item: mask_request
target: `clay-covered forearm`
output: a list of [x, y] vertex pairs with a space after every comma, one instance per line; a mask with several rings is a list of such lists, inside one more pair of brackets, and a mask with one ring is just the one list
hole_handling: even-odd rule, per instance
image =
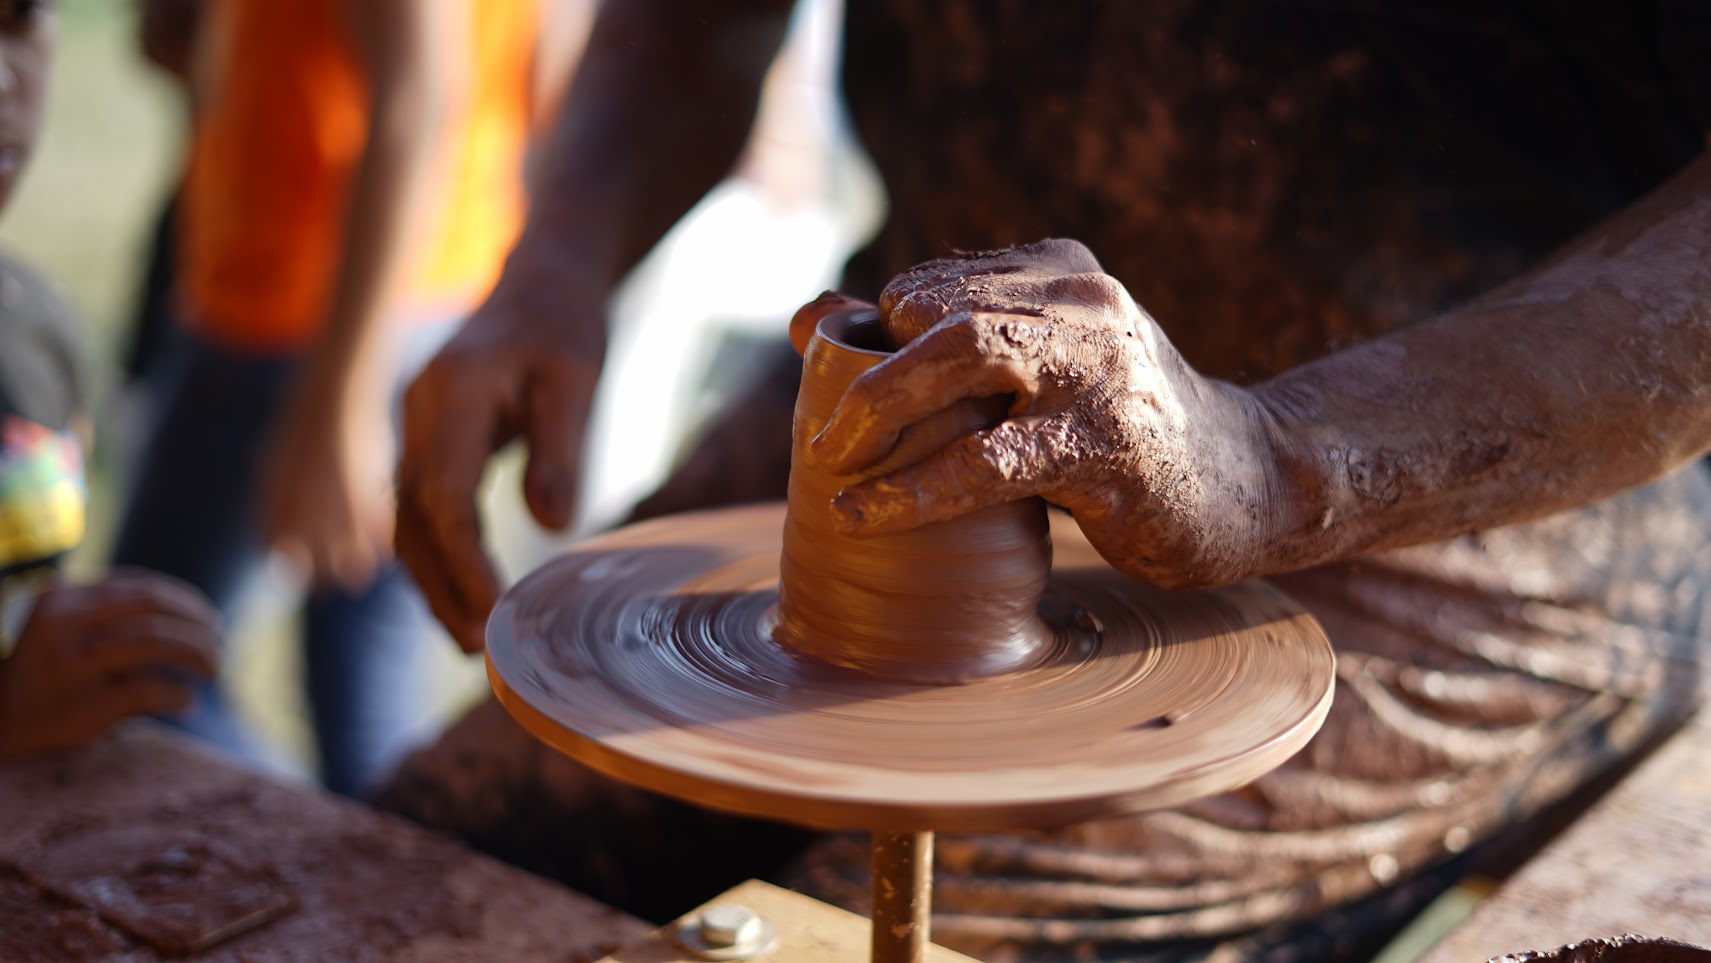
[[527, 228], [507, 268], [507, 275], [523, 274], [552, 283], [574, 265], [577, 282], [609, 290], [691, 206], [729, 172], [745, 141], [757, 107], [762, 80], [785, 35], [792, 0], [627, 0], [602, 5], [548, 144]]
[[1298, 368], [1254, 389], [1254, 395], [1271, 417], [1284, 496], [1273, 551], [1257, 568], [1275, 572], [1535, 518], [1649, 482], [1711, 449], [1711, 162], [1704, 159], [1524, 277], [1456, 312]]

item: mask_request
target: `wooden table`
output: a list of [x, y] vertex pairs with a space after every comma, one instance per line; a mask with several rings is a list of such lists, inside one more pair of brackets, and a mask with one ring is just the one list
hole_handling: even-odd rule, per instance
[[[602, 904], [479, 855], [460, 844], [307, 786], [290, 786], [240, 770], [163, 728], [140, 723], [87, 750], [65, 757], [0, 765], [0, 940], [0, 959], [81, 959], [147, 961], [163, 958], [149, 938], [114, 922], [134, 894], [110, 895], [149, 875], [170, 880], [173, 859], [212, 860], [216, 877], [233, 881], [205, 897], [208, 903], [229, 902], [223, 913], [243, 931], [186, 957], [193, 960], [372, 960], [381, 961], [592, 960], [646, 935], [650, 927]], [[148, 869], [92, 880], [87, 866], [107, 858], [138, 867], [137, 852], [145, 853]], [[83, 904], [56, 894], [69, 884], [94, 897]], [[164, 901], [152, 904], [155, 915], [171, 914]], [[30, 951], [31, 940], [52, 945]]]
[[1586, 939], [1630, 933], [1669, 938], [1711, 947], [1711, 713], [1702, 712], [1539, 854], [1503, 883], [1501, 888], [1421, 961], [1425, 963], [1473, 963], [1524, 949], [1543, 950]]

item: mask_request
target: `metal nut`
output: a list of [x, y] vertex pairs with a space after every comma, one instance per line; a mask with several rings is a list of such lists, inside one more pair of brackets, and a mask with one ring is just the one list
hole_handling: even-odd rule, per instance
[[701, 959], [720, 961], [753, 959], [770, 951], [777, 942], [776, 929], [756, 912], [745, 906], [732, 904], [711, 907], [699, 914], [680, 923], [677, 932], [678, 941], [692, 954]]
[[704, 942], [711, 947], [726, 948], [750, 942], [759, 934], [762, 924], [760, 916], [748, 907], [738, 905], [711, 907], [700, 916], [700, 931]]

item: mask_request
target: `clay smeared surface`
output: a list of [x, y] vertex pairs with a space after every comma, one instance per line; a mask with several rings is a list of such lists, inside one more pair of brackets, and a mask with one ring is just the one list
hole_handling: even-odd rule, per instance
[[1493, 958], [1489, 963], [1708, 963], [1711, 959], [1711, 950], [1669, 939], [1629, 936], [1581, 941], [1546, 952], [1528, 952]]
[[297, 897], [276, 863], [250, 856], [223, 841], [186, 826], [157, 822], [94, 826], [73, 824], [65, 833], [52, 833], [16, 855], [16, 865], [39, 886], [71, 903], [87, 907], [135, 939], [167, 956], [182, 956], [203, 950], [238, 934], [262, 926], [297, 909]]
[[1215, 592], [1174, 594], [1149, 590], [1108, 569], [1069, 521], [1052, 528], [1057, 563], [1046, 595], [1059, 610], [1085, 612], [1081, 625], [1057, 629], [1049, 654], [1029, 668], [947, 687], [893, 681], [799, 657], [772, 640], [782, 508], [761, 506], [662, 519], [591, 540], [525, 579], [503, 599], [489, 627], [488, 665], [501, 699], [535, 735], [611, 775], [716, 808], [830, 828], [991, 828], [1057, 824], [1166, 804], [1245, 782], [1292, 754], [1307, 740], [1328, 707], [1334, 660], [1322, 633], [1300, 609], [1258, 582]]
[[593, 959], [646, 931], [638, 921], [486, 859], [449, 839], [312, 790], [285, 786], [245, 773], [164, 733], [141, 728], [78, 753], [0, 766], [0, 809], [9, 815], [0, 830], [0, 959], [120, 963], [175, 959], [202, 961], [373, 961], [403, 959]]

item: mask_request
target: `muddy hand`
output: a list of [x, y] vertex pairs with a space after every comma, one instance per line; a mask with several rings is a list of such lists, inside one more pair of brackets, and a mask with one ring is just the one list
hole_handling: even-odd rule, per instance
[[522, 438], [528, 449], [523, 495], [537, 522], [561, 530], [572, 518], [584, 430], [604, 352], [603, 298], [547, 303], [526, 282], [504, 284], [416, 378], [405, 395], [403, 440], [398, 471], [396, 548], [438, 618], [467, 653], [483, 649], [485, 621], [500, 592], [499, 574], [483, 546], [477, 492], [490, 454], [513, 439]]
[[[966, 397], [1009, 397], [1008, 418], [991, 429], [964, 435], [936, 454], [903, 469], [845, 488], [830, 506], [838, 526], [856, 536], [898, 531], [1035, 494], [1071, 510], [1088, 537], [1111, 563], [1137, 577], [1169, 588], [1218, 584], [1249, 575], [1275, 525], [1273, 500], [1280, 487], [1266, 418], [1259, 406], [1235, 386], [1204, 379], [1186, 365], [1154, 322], [1081, 244], [1053, 239], [1009, 250], [930, 262], [895, 278], [881, 298], [882, 321], [899, 351], [855, 381], [810, 450], [834, 470], [854, 473], [886, 454], [904, 428]], [[811, 317], [849, 306], [816, 303], [803, 310]]]

